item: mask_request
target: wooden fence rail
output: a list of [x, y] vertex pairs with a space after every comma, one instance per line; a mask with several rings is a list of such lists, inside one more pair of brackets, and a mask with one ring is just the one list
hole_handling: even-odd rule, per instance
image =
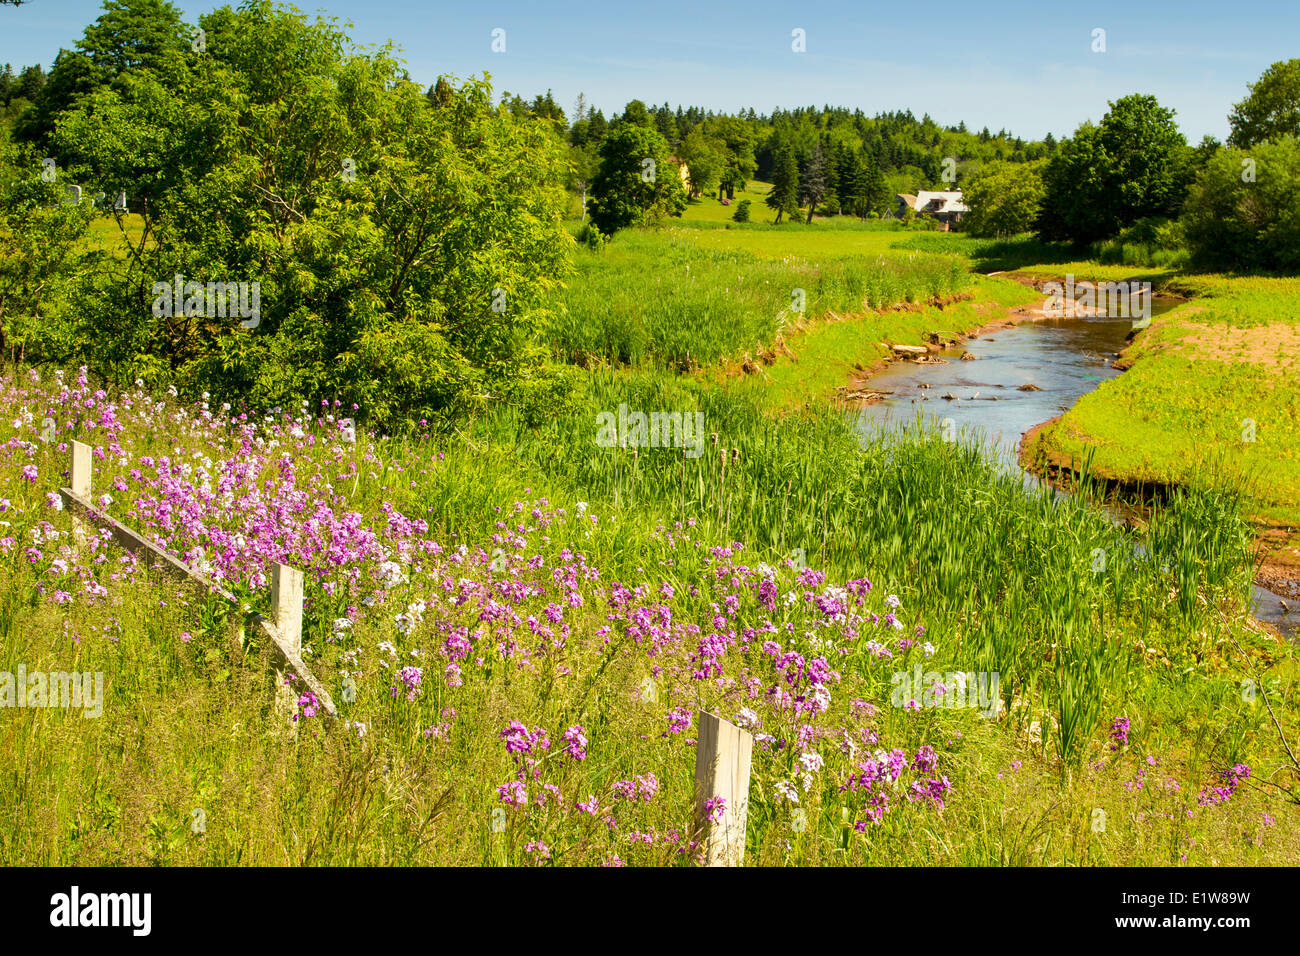
[[71, 450], [70, 486], [59, 489], [65, 505], [74, 517], [74, 535], [84, 534], [83, 520], [108, 530], [114, 542], [132, 554], [148, 568], [160, 570], [197, 584], [248, 614], [247, 623], [265, 633], [288, 671], [297, 675], [314, 695], [323, 711], [330, 717], [337, 717], [337, 710], [330, 694], [301, 659], [303, 574], [301, 570], [277, 563], [272, 570], [272, 606], [275, 622], [268, 622], [232, 594], [159, 547], [104, 513], [92, 500], [93, 468], [90, 446], [73, 440]]
[[[337, 710], [328, 691], [301, 659], [304, 580], [303, 571], [277, 562], [272, 569], [271, 602], [275, 622], [268, 622], [239, 601], [237, 597], [175, 557], [106, 514], [92, 501], [93, 467], [90, 445], [72, 441], [70, 486], [59, 491], [78, 528], [83, 520], [108, 530], [113, 541], [149, 567], [195, 583], [250, 615], [247, 621], [267, 634], [287, 669], [300, 676], [329, 717], [337, 717]], [[752, 734], [710, 713], [701, 712], [695, 771], [697, 831], [702, 834], [705, 864], [711, 866], [736, 866], [743, 865], [753, 742]]]

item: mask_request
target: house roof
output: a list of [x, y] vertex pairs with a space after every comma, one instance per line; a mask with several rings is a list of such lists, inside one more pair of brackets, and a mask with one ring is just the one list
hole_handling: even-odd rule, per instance
[[919, 191], [916, 198], [916, 204], [912, 207], [919, 210], [924, 209], [931, 212], [952, 213], [963, 213], [969, 211], [967, 206], [962, 201], [962, 193], [959, 189], [954, 191]]
[[909, 207], [915, 209], [917, 204], [917, 197], [912, 194], [897, 194], [898, 198], [903, 200]]

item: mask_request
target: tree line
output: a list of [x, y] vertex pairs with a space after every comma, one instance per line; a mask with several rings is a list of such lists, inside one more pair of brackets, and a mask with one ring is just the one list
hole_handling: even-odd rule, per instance
[[1300, 269], [1300, 58], [1272, 64], [1227, 116], [1230, 134], [1225, 144], [1208, 135], [1193, 147], [1177, 127], [1175, 110], [1163, 107], [1153, 95], [1135, 94], [1113, 101], [1099, 122], [1083, 122], [1050, 158], [1024, 164], [990, 163], [964, 181], [964, 199], [971, 209], [965, 227], [978, 236], [1007, 236], [1033, 230], [1040, 239], [1084, 246], [1111, 239], [1127, 239], [1190, 252], [1192, 265], [1205, 268], [1289, 272]]
[[[632, 102], [610, 119], [581, 99], [567, 116], [551, 95], [495, 97], [486, 81], [440, 77], [428, 86], [416, 83], [390, 49], [361, 50], [341, 27], [269, 0], [220, 7], [189, 25], [167, 0], [105, 0], [102, 13], [44, 74], [21, 70], [10, 84], [37, 86], [0, 135], [0, 354], [32, 364], [86, 363], [109, 381], [145, 380], [262, 407], [327, 396], [350, 395], [382, 425], [439, 420], [504, 402], [544, 416], [570, 399], [569, 372], [548, 364], [537, 339], [572, 268], [564, 216], [578, 198], [595, 242], [619, 229], [681, 214], [692, 197], [733, 197], [753, 179], [767, 177], [773, 218], [883, 215], [897, 193], [955, 184], [969, 199], [971, 231], [1009, 235], [1035, 228], [1043, 238], [1084, 243], [1141, 229], [1187, 245], [1216, 268], [1300, 269], [1300, 60], [1273, 65], [1233, 110], [1229, 142], [1187, 145], [1170, 111], [1145, 94], [1123, 98], [1061, 143], [946, 126], [902, 112], [876, 114], [828, 107], [729, 114]], [[213, 284], [258, 283], [260, 314], [250, 326], [214, 312], [202, 293]], [[74, 184], [86, 195], [129, 193], [131, 214], [65, 202]], [[113, 216], [121, 242], [112, 249], [87, 240], [93, 219]], [[159, 282], [179, 284], [178, 309], [152, 310]]]
[[[1004, 130], [971, 132], [964, 123], [944, 128], [927, 115], [918, 119], [908, 110], [867, 115], [863, 111], [832, 107], [803, 107], [762, 114], [751, 108], [728, 114], [697, 107], [648, 106], [639, 99], [609, 119], [580, 96], [568, 116], [549, 90], [530, 99], [507, 93], [502, 102], [516, 116], [543, 120], [566, 142], [571, 170], [569, 186], [580, 201], [579, 208], [604, 232], [676, 214], [683, 202], [670, 182], [657, 191], [636, 186], [638, 163], [651, 158], [657, 170], [665, 160], [685, 165], [687, 202], [711, 195], [731, 200], [753, 179], [774, 184], [767, 201], [776, 220], [839, 214], [868, 218], [891, 214], [897, 194], [951, 188], [954, 173], [969, 173], [988, 163], [1031, 163], [1055, 155], [1059, 145], [1050, 132], [1040, 141], [1027, 141]], [[636, 127], [641, 133], [620, 132], [620, 127]]]

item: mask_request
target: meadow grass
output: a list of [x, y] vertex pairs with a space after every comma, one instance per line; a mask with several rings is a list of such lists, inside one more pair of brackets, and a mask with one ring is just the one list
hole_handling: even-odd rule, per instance
[[964, 233], [931, 233], [918, 234], [899, 243], [897, 248], [959, 255], [969, 260], [974, 268], [981, 272], [1022, 271], [1027, 274], [1058, 276], [1071, 272], [1095, 280], [1119, 280], [1139, 274], [1143, 277], [1163, 277], [1184, 271], [1190, 257], [1185, 249], [1168, 249], [1133, 241], [1107, 240], [1084, 246], [1044, 241], [1029, 233], [1001, 238], [977, 238]]
[[[91, 385], [5, 385], [0, 535], [0, 634], [8, 667], [104, 671], [104, 716], [26, 709], [5, 712], [0, 859], [56, 864], [675, 864], [692, 860], [692, 722], [702, 708], [754, 726], [757, 744], [746, 850], [751, 863], [819, 865], [1288, 863], [1296, 859], [1297, 808], [1246, 784], [1221, 801], [1198, 801], [1235, 762], [1272, 772], [1277, 753], [1264, 707], [1242, 701], [1240, 677], [1260, 675], [1289, 733], [1296, 731], [1291, 656], [1245, 625], [1241, 597], [1250, 564], [1233, 499], [1213, 494], [1170, 511], [1166, 525], [1141, 542], [1078, 495], [1064, 499], [996, 472], [973, 439], [951, 443], [919, 428], [861, 445], [849, 422], [826, 412], [773, 419], [737, 396], [657, 371], [593, 373], [589, 407], [700, 407], [720, 443], [695, 460], [673, 449], [598, 448], [587, 413], [527, 429], [503, 408], [456, 440], [391, 441], [345, 430], [333, 408], [240, 419], [143, 395], [96, 396]], [[263, 608], [269, 562], [284, 559], [307, 569], [304, 653], [340, 703], [342, 722], [327, 729], [300, 698], [296, 723], [277, 707], [267, 652], [209, 597], [153, 577], [93, 539], [77, 545], [67, 513], [48, 506], [72, 437], [92, 442], [109, 511], [218, 574]], [[983, 718], [973, 708], [891, 707], [892, 677], [920, 665], [928, 683], [952, 672], [999, 671], [1002, 717]], [[1108, 729], [1119, 714], [1131, 721], [1124, 744], [1111, 751]], [[52, 412], [59, 432], [43, 443], [41, 417]], [[816, 706], [801, 715], [781, 688]]]
[[[695, 858], [693, 726], [706, 708], [757, 733], [746, 860], [773, 865], [1069, 865], [1292, 864], [1300, 855], [1298, 803], [1259, 779], [1290, 785], [1264, 694], [1289, 738], [1298, 732], [1295, 652], [1247, 619], [1253, 559], [1241, 492], [1194, 469], [1144, 530], [1115, 524], [1086, 478], [1070, 497], [1026, 483], [990, 462], [978, 435], [947, 441], [921, 424], [866, 439], [825, 398], [882, 354], [881, 339], [917, 342], [927, 330], [963, 331], [1038, 295], [1012, 281], [969, 276], [958, 242], [873, 224], [726, 228], [704, 224], [621, 234], [601, 252], [580, 251], [563, 318], [545, 333], [556, 357], [588, 366], [571, 410], [538, 424], [503, 406], [444, 436], [392, 440], [353, 430], [338, 407], [236, 414], [134, 392], [108, 396], [83, 380], [0, 380], [7, 414], [0, 427], [0, 667], [104, 672], [104, 716], [25, 708], [3, 711], [0, 861], [54, 864], [687, 864]], [[80, 543], [50, 495], [65, 479], [70, 438], [93, 443], [103, 506], [266, 611], [269, 564], [283, 560], [306, 570], [305, 659], [332, 690], [342, 721], [326, 727], [307, 694], [282, 700], [267, 648], [220, 601], [150, 574], [95, 538]], [[602, 447], [596, 415], [619, 408], [703, 415], [702, 449]], [[1289, 289], [1203, 277], [1188, 293], [1214, 299], [1231, 328]], [[937, 704], [958, 689], [953, 674], [999, 674], [994, 717]], [[896, 677], [922, 669], [921, 707], [895, 706]], [[759, 374], [727, 374], [737, 360], [773, 351]], [[791, 289], [806, 290], [807, 316], [790, 313]]]
[[142, 216], [135, 212], [122, 217], [122, 228], [113, 217], [99, 216], [91, 221], [86, 232], [85, 243], [87, 248], [110, 253], [116, 256], [126, 256], [126, 242], [134, 244], [138, 243], [143, 233], [144, 220]]
[[[556, 359], [587, 366], [603, 363], [639, 366], [648, 363], [684, 370], [769, 350], [785, 328], [802, 314], [814, 319], [829, 313], [856, 314], [904, 303], [920, 304], [964, 291], [969, 283], [968, 273], [956, 258], [919, 254], [891, 257], [784, 258], [776, 262], [749, 249], [716, 249], [695, 240], [695, 230], [671, 229], [623, 232], [601, 250], [578, 249], [575, 254], [576, 275], [570, 280], [561, 314], [545, 333]], [[764, 246], [769, 233], [744, 229], [756, 249]]]
[[675, 227], [682, 236], [707, 249], [743, 251], [760, 258], [777, 260], [802, 259], [825, 262], [866, 257], [890, 259], [905, 259], [930, 250], [909, 248], [908, 241], [919, 236], [938, 234], [922, 232], [893, 221], [864, 221], [849, 217], [836, 217], [811, 223], [795, 222], [776, 225], [765, 223], [736, 224], [684, 223]]
[[775, 212], [765, 205], [765, 199], [773, 185], [769, 183], [754, 180], [747, 183], [745, 188], [737, 191], [734, 199], [727, 205], [723, 205], [714, 193], [703, 195], [697, 199], [690, 200], [681, 218], [682, 222], [730, 223], [740, 202], [750, 200], [750, 221], [755, 223], [773, 220]]
[[786, 329], [781, 347], [767, 363], [702, 371], [701, 379], [742, 391], [753, 403], [775, 410], [801, 408], [808, 404], [834, 401], [848, 382], [861, 381], [882, 362], [893, 355], [887, 344], [919, 344], [932, 332], [962, 335], [1003, 317], [1014, 308], [1040, 301], [1041, 295], [1019, 283], [999, 278], [988, 278], [974, 274], [967, 297], [945, 303], [802, 322]]

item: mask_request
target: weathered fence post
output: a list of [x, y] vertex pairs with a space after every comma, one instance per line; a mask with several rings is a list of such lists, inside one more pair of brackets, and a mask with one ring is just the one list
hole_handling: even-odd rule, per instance
[[[703, 835], [705, 864], [711, 866], [738, 866], [743, 864], [753, 739], [751, 734], [712, 714], [700, 712], [695, 772], [697, 831]], [[723, 799], [721, 810], [708, 806], [718, 798]]]
[[70, 488], [76, 494], [86, 498], [90, 496], [93, 483], [93, 470], [92, 451], [91, 447], [79, 441], [72, 441], [71, 458]]
[[[93, 484], [93, 462], [90, 445], [74, 440], [71, 444], [71, 455], [69, 488], [76, 495], [89, 501]], [[74, 516], [72, 524], [74, 540], [80, 541], [84, 540], [87, 530], [82, 521]]]
[[[277, 562], [272, 568], [272, 581], [271, 606], [275, 621], [275, 630], [282, 648], [297, 659], [301, 653], [303, 585], [303, 575], [301, 570]], [[286, 658], [286, 672], [276, 671], [276, 677], [280, 685], [278, 692], [285, 708], [290, 722], [290, 736], [296, 737], [297, 698], [287, 681], [288, 667], [293, 663]]]
[[295, 655], [301, 655], [303, 589], [303, 572], [293, 567], [277, 563], [273, 567], [271, 604], [275, 617], [275, 623], [285, 648], [292, 650]]
[[[157, 568], [201, 585], [204, 589], [245, 612], [250, 611], [236, 596], [192, 569], [181, 560], [101, 511], [91, 498], [93, 483], [92, 447], [74, 440], [71, 445], [69, 486], [59, 489], [63, 502], [73, 513], [73, 535], [79, 541], [83, 541], [89, 529], [96, 526], [104, 528], [109, 538], [143, 563], [146, 568]], [[285, 671], [277, 670], [278, 698], [293, 715], [297, 699], [286, 681], [286, 675], [294, 671], [328, 716], [337, 718], [337, 711], [328, 690], [301, 660], [303, 624], [304, 575], [302, 570], [276, 563], [271, 574], [273, 622], [254, 614], [251, 618], [272, 641], [284, 661]]]

